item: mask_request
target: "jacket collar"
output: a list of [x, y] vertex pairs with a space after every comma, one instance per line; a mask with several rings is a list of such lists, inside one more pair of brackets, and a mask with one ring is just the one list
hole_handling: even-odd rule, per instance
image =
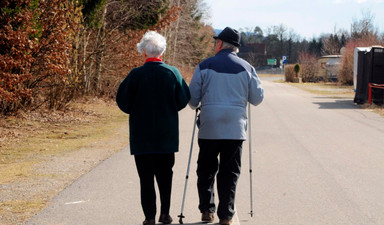
[[232, 49], [223, 49], [219, 51], [216, 55], [223, 54], [232, 54], [236, 55], [235, 51], [234, 53]]
[[160, 58], [148, 58], [144, 61], [147, 62], [162, 62], [162, 59]]

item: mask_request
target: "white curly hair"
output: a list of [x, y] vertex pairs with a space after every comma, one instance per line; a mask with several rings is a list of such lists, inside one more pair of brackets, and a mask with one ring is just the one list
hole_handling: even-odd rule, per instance
[[138, 52], [142, 54], [144, 49], [146, 54], [149, 57], [158, 57], [162, 55], [165, 52], [166, 48], [166, 39], [160, 34], [155, 31], [149, 31], [144, 34], [144, 35], [140, 42], [140, 43], [137, 44], [137, 48]]

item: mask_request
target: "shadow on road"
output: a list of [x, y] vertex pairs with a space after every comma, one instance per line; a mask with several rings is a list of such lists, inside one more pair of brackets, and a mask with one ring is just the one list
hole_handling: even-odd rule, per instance
[[356, 109], [360, 108], [359, 106], [354, 104], [353, 101], [354, 100], [348, 99], [337, 100], [339, 99], [328, 102], [315, 102], [313, 103], [319, 105], [319, 109]]
[[[208, 224], [206, 225], [210, 224], [215, 225], [216, 224], [220, 224], [218, 223], [213, 223], [199, 222], [185, 223], [185, 222], [182, 224], [187, 225], [195, 225]], [[171, 224], [179, 224], [179, 221], [175, 221]], [[160, 222], [159, 224], [161, 224]]]
[[206, 225], [210, 224], [215, 225], [216, 224], [220, 224], [218, 223], [207, 223], [201, 222], [197, 222], [195, 223], [182, 223], [185, 225], [195, 225], [208, 224]]
[[[198, 222], [194, 222], [190, 223], [182, 223], [185, 225], [200, 225], [204, 224], [209, 225], [217, 225], [220, 223], [214, 223]], [[172, 224], [180, 224], [179, 221], [173, 221]], [[158, 222], [155, 224], [164, 224], [159, 222]], [[139, 224], [137, 225], [141, 225], [143, 224]]]

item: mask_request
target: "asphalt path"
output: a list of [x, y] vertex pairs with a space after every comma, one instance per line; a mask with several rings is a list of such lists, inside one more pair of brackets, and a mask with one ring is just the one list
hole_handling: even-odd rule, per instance
[[[286, 84], [262, 80], [265, 91], [265, 100], [259, 107], [251, 107], [252, 125], [252, 169], [253, 218], [250, 214], [250, 183], [248, 142], [244, 142], [242, 171], [237, 190], [236, 208], [237, 212], [234, 218], [234, 225], [350, 225], [384, 225], [384, 118], [353, 104], [352, 99], [337, 99], [311, 94]], [[127, 147], [103, 162], [89, 173], [83, 176], [55, 197], [45, 209], [25, 224], [32, 225], [141, 225], [144, 218], [140, 205], [139, 182], [133, 158]], [[174, 219], [174, 224], [178, 223], [177, 217], [180, 213], [193, 125], [194, 111], [188, 107], [180, 112], [180, 152], [176, 154], [172, 198], [171, 215]], [[198, 147], [195, 139], [192, 155], [184, 211], [184, 224], [200, 224], [200, 214], [197, 208], [198, 202], [196, 183], [196, 164]]]

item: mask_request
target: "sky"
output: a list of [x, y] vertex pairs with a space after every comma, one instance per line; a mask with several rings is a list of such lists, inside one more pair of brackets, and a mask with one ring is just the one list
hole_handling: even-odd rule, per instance
[[289, 30], [292, 30], [303, 38], [310, 39], [319, 37], [321, 34], [334, 33], [340, 29], [344, 29], [350, 32], [351, 24], [355, 21], [361, 21], [368, 12], [373, 16], [373, 23], [380, 33], [384, 33], [384, 0], [203, 0], [209, 7], [210, 17], [206, 20], [216, 29], [223, 29], [228, 26], [237, 29], [247, 30], [259, 26], [265, 32], [268, 27], [275, 26], [282, 24]]

